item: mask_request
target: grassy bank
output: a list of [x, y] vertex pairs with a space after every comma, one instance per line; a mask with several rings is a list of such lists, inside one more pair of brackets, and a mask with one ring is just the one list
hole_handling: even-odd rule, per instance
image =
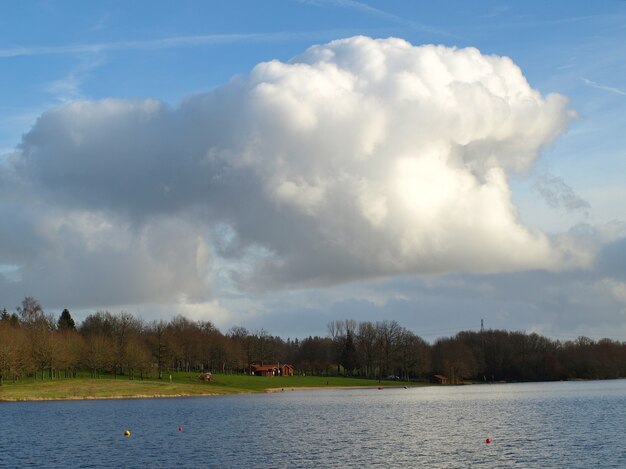
[[113, 398], [189, 396], [264, 392], [287, 389], [308, 388], [372, 387], [379, 386], [407, 386], [416, 384], [397, 381], [382, 381], [356, 378], [301, 376], [271, 378], [245, 375], [228, 375], [216, 374], [212, 382], [199, 382], [197, 373], [172, 373], [170, 382], [169, 374], [162, 380], [154, 379], [132, 380], [122, 377], [115, 379], [109, 377], [96, 379], [84, 377], [71, 379], [37, 380], [27, 379], [16, 383], [6, 382], [0, 389], [0, 401], [58, 400], [69, 399], [94, 399]]

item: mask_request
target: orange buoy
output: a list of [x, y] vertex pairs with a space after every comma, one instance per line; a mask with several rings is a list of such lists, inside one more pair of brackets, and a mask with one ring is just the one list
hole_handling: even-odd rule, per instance
[[124, 436], [129, 437], [130, 437], [131, 433], [129, 430], [125, 430], [124, 432]]
[[490, 444], [491, 443], [491, 439], [490, 438], [486, 438], [485, 442], [486, 444]]

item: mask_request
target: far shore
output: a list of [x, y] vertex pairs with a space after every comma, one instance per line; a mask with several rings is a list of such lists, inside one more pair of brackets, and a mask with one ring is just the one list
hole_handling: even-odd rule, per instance
[[242, 375], [214, 375], [215, 379], [208, 383], [199, 381], [197, 373], [172, 373], [172, 379], [158, 379], [132, 380], [121, 377], [115, 379], [111, 377], [99, 378], [66, 378], [50, 380], [36, 380], [30, 379], [13, 383], [6, 383], [0, 387], [0, 402], [12, 402], [72, 400], [131, 399], [141, 399], [210, 396], [238, 394], [271, 393], [303, 390], [302, 391], [349, 389], [372, 389], [392, 387], [411, 387], [428, 385], [424, 383], [394, 381], [384, 381], [342, 377], [326, 377], [302, 376], [267, 378]]
[[[223, 395], [277, 393], [297, 391], [339, 390], [362, 389], [411, 388], [441, 385], [420, 381], [397, 381], [340, 377], [302, 376], [270, 378], [241, 375], [215, 375], [216, 379], [211, 383], [199, 382], [196, 373], [175, 373], [172, 380], [158, 380], [154, 378], [142, 380], [132, 380], [121, 378], [85, 378], [45, 380], [35, 381], [31, 378], [17, 383], [6, 383], [0, 387], [0, 403], [21, 402], [101, 400], [183, 398], [188, 397], [203, 397]], [[505, 384], [505, 382], [489, 383], [465, 381], [454, 386], [473, 385]]]
[[213, 393], [208, 393], [206, 394], [169, 394], [157, 395], [159, 394], [151, 395], [114, 395], [97, 397], [93, 396], [78, 396], [56, 397], [49, 398], [47, 397], [34, 397], [25, 399], [17, 398], [4, 398], [0, 397], [0, 402], [31, 402], [54, 401], [70, 401], [93, 400], [110, 400], [133, 399], [151, 399], [170, 398], [193, 397], [212, 396], [223, 395], [225, 394]]
[[[323, 390], [336, 390], [363, 389], [381, 389], [387, 387], [400, 388], [404, 386], [397, 386], [399, 385], [386, 386], [382, 384], [380, 385], [348, 386], [321, 386], [299, 387], [270, 388], [265, 390], [266, 393], [275, 393], [291, 391], [300, 391]], [[411, 387], [415, 386], [414, 383]]]
[[[226, 395], [245, 394], [279, 393], [293, 391], [339, 390], [364, 389], [383, 389], [385, 386], [311, 386], [309, 387], [295, 387], [273, 388], [268, 388], [261, 392], [250, 391], [248, 392], [224, 393], [208, 392], [210, 393], [176, 394], [155, 394], [119, 395], [97, 396], [78, 396], [56, 397], [32, 397], [23, 399], [19, 398], [5, 398], [0, 395], [0, 402], [29, 402], [52, 401], [66, 400], [70, 401], [89, 400], [107, 400], [130, 399], [151, 399], [170, 398], [193, 397], [202, 397]], [[397, 389], [400, 386], [389, 386]]]

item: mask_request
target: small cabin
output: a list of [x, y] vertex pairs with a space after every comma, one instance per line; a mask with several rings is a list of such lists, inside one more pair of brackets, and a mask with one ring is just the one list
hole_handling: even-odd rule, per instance
[[445, 376], [443, 375], [437, 374], [433, 376], [433, 381], [439, 384], [447, 384], [449, 383], [449, 379]]
[[281, 376], [294, 376], [294, 369], [293, 365], [287, 364], [256, 365], [252, 364], [254, 365], [250, 365], [251, 374], [257, 376], [264, 376], [268, 377]]

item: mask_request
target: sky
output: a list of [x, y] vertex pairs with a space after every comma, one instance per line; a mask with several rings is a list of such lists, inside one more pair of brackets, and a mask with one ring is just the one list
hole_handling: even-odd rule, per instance
[[213, 322], [224, 332], [234, 325], [291, 338], [325, 335], [330, 320], [396, 321], [427, 340], [485, 327], [538, 333], [564, 341], [582, 335], [626, 341], [626, 1], [422, 2], [357, 0], [191, 1], [149, 1], [42, 1], [0, 2], [0, 306], [12, 311], [26, 295], [38, 299], [46, 312], [57, 314], [66, 307], [79, 322], [94, 311], [129, 312], [148, 321], [180, 315]]

